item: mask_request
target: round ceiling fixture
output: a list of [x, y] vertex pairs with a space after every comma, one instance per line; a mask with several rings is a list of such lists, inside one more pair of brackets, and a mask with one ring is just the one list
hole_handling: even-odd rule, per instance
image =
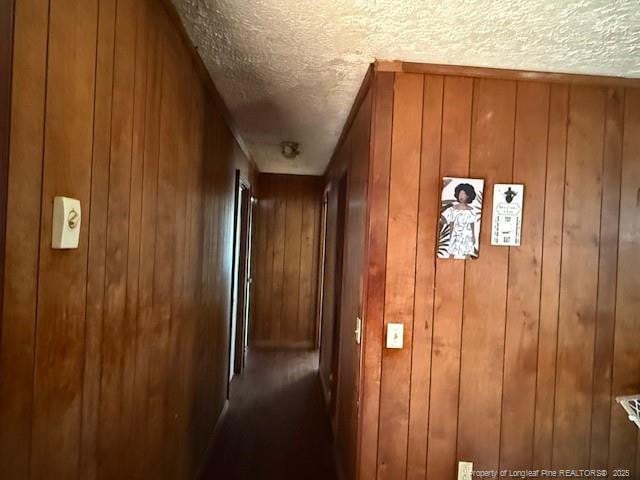
[[300, 146], [298, 142], [288, 141], [284, 141], [280, 143], [281, 149], [281, 153], [285, 158], [289, 159], [293, 159], [297, 157], [300, 153]]

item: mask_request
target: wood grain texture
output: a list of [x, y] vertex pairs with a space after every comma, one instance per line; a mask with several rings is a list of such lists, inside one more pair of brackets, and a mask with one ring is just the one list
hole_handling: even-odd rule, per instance
[[520, 82], [517, 89], [513, 170], [513, 182], [524, 184], [526, 188], [520, 248], [509, 248], [509, 268], [507, 296], [501, 429], [500, 467], [513, 470], [531, 467], [533, 444], [538, 338], [544, 223], [545, 192], [547, 167], [547, 146], [549, 111], [549, 84]]
[[377, 466], [381, 364], [384, 323], [384, 294], [386, 281], [385, 274], [387, 243], [389, 174], [390, 170], [394, 83], [394, 73], [382, 73], [375, 76], [373, 91], [372, 107], [368, 201], [367, 264], [365, 268], [366, 279], [363, 343], [363, 354], [361, 378], [361, 398], [359, 434], [360, 440], [358, 464], [358, 478], [363, 479], [375, 478]]
[[[392, 137], [392, 148], [389, 195], [389, 220], [387, 238], [387, 253], [385, 299], [385, 323], [399, 323], [404, 325], [404, 342], [411, 346], [415, 287], [416, 241], [418, 210], [422, 121], [423, 81], [422, 75], [402, 74], [396, 75], [394, 98], [394, 125]], [[391, 479], [406, 477], [406, 462], [411, 364], [411, 349], [398, 350], [386, 350], [383, 354], [380, 411], [380, 435], [378, 467], [378, 478]]]
[[[508, 248], [490, 248], [491, 231], [485, 223], [480, 233], [480, 258], [476, 261], [466, 262], [465, 274], [461, 360], [457, 455], [459, 459], [474, 459], [475, 468], [482, 470], [498, 469], [499, 463], [502, 384], [506, 315], [507, 285], [509, 270]], [[492, 184], [500, 182], [511, 182], [513, 169], [514, 127], [516, 100], [516, 82], [480, 79], [474, 81], [474, 103], [469, 176], [473, 178], [485, 178], [483, 201], [484, 206], [491, 206], [493, 199]], [[482, 442], [476, 441], [479, 436], [483, 438]]]
[[0, 354], [0, 475], [4, 478], [28, 478], [30, 461], [31, 427], [37, 296], [40, 231], [43, 145], [46, 86], [46, 67], [48, 24], [48, 0], [20, 1], [15, 6], [14, 18], [15, 32], [13, 48], [11, 116], [6, 228], [6, 250], [4, 254], [4, 275]]
[[135, 50], [136, 16], [135, 1], [122, 0], [117, 3], [115, 23], [115, 32], [112, 94], [111, 99], [110, 157], [107, 188], [108, 192], [105, 253], [107, 260], [104, 272], [104, 301], [103, 306], [101, 383], [100, 387], [98, 461], [102, 467], [101, 478], [110, 478], [122, 474], [118, 460], [124, 454], [119, 450], [124, 446], [121, 419], [122, 386], [124, 379], [124, 344], [129, 341], [129, 336], [125, 335], [129, 222], [132, 156], [133, 102], [134, 98]]
[[[387, 370], [389, 352], [383, 350], [383, 324], [373, 323], [373, 330], [365, 330], [359, 479], [383, 478], [391, 467], [394, 478], [455, 478], [458, 461], [468, 460], [479, 470], [575, 468], [628, 469], [630, 478], [638, 477], [638, 434], [614, 398], [640, 389], [637, 276], [634, 262], [638, 233], [638, 90], [614, 81], [610, 86], [602, 79], [547, 77], [527, 78], [472, 69], [447, 71], [424, 69], [424, 90], [410, 99], [383, 97], [394, 109], [373, 109], [372, 152], [378, 147], [406, 171], [414, 171], [414, 157], [398, 153], [416, 143], [414, 139], [389, 151], [391, 130], [408, 137], [420, 120], [406, 125], [402, 120], [423, 102], [419, 194], [408, 201], [387, 203], [388, 186], [395, 174], [372, 156], [372, 184], [382, 187], [369, 195], [369, 247], [374, 246], [388, 226], [417, 210], [417, 222], [402, 229], [405, 243], [417, 239], [416, 251], [384, 244], [384, 254], [368, 258], [366, 305], [376, 305], [367, 320], [387, 320], [391, 312], [378, 303], [382, 289], [371, 289], [383, 279], [389, 287], [388, 271], [407, 267], [406, 256], [415, 257], [415, 286], [409, 288], [413, 311], [412, 338], [401, 354], [412, 360], [408, 378], [400, 364]], [[483, 226], [479, 260], [463, 262], [434, 260], [436, 222], [431, 218], [439, 205], [440, 177], [453, 175], [485, 179]], [[489, 237], [493, 183], [512, 182], [526, 185], [521, 247], [491, 247]], [[404, 77], [408, 72], [378, 70], [373, 80], [374, 92], [384, 79]], [[401, 278], [409, 286], [414, 280], [408, 270]], [[392, 439], [392, 424], [404, 433]], [[409, 408], [398, 400], [408, 395]]]
[[337, 403], [336, 422], [336, 441], [341, 467], [348, 478], [355, 478], [356, 468], [357, 434], [359, 410], [359, 398], [361, 345], [355, 342], [356, 318], [363, 318], [363, 270], [366, 253], [362, 247], [366, 238], [366, 201], [368, 184], [370, 133], [370, 124], [372, 101], [371, 95], [367, 93], [354, 120], [353, 129], [349, 132], [350, 138], [344, 145], [350, 145], [348, 152], [351, 158], [347, 175], [347, 184], [345, 204], [344, 249], [339, 313], [340, 319], [337, 388], [335, 394]]
[[[460, 347], [462, 328], [463, 293], [465, 278], [465, 263], [459, 262], [436, 260], [435, 273], [433, 332], [431, 364], [431, 374], [427, 463], [427, 478], [453, 478], [456, 470], [456, 447], [460, 374]], [[473, 99], [473, 81], [469, 79], [445, 77], [443, 91], [440, 162], [438, 176], [440, 177], [438, 191], [441, 187], [441, 176], [457, 176], [464, 177], [469, 174], [469, 166], [471, 135], [471, 119]], [[447, 417], [448, 421], [443, 423], [442, 419]], [[435, 195], [440, 199], [440, 192]], [[436, 228], [435, 222], [431, 228]]]
[[589, 456], [592, 398], [593, 362], [597, 292], [600, 221], [601, 216], [602, 162], [606, 108], [606, 89], [574, 86], [570, 90], [567, 148], [562, 255], [561, 267], [556, 389], [553, 450], [553, 465], [557, 467], [578, 467], [589, 464]]
[[50, 8], [44, 150], [39, 262], [34, 391], [32, 422], [31, 478], [78, 478], [78, 470], [80, 446], [86, 293], [88, 250], [88, 229], [81, 229], [79, 248], [73, 252], [51, 250], [51, 226], [54, 195], [63, 195], [79, 199], [86, 212], [90, 210], [91, 156], [92, 147], [97, 26], [97, 1], [66, 0], [53, 3]]
[[[627, 89], [625, 96], [623, 144], [622, 149], [622, 157], [619, 236], [618, 245], [618, 262], [612, 384], [612, 396], [630, 395], [640, 390], [640, 323], [639, 319], [640, 305], [640, 282], [637, 266], [631, 259], [637, 257], [637, 252], [640, 245], [640, 118], [640, 91]], [[637, 478], [640, 474], [637, 456], [638, 429], [632, 424], [616, 402], [612, 401], [608, 464], [610, 469], [630, 469], [632, 479], [634, 472]], [[636, 443], [636, 452], [634, 452], [634, 438]]]
[[600, 242], [596, 320], [593, 375], [593, 400], [591, 423], [591, 453], [590, 464], [592, 468], [607, 469], [611, 407], [611, 387], [614, 341], [618, 261], [619, 230], [621, 190], [622, 152], [624, 113], [624, 90], [610, 88], [607, 93], [606, 119], [602, 175], [602, 201], [600, 225]]
[[322, 288], [323, 305], [321, 319], [321, 340], [319, 356], [319, 370], [324, 391], [325, 398], [330, 411], [331, 420], [335, 423], [335, 397], [337, 382], [336, 362], [339, 346], [339, 312], [337, 304], [340, 298], [339, 289], [341, 278], [344, 238], [344, 218], [345, 214], [344, 201], [346, 194], [346, 177], [339, 181], [328, 185], [325, 192], [326, 202], [326, 219], [324, 274]]
[[424, 84], [421, 159], [420, 174], [420, 190], [417, 233], [416, 268], [413, 331], [410, 406], [407, 461], [407, 479], [423, 479], [426, 474], [426, 454], [428, 439], [429, 394], [431, 374], [431, 361], [433, 330], [435, 271], [435, 257], [436, 231], [433, 227], [438, 221], [440, 213], [438, 192], [441, 181], [439, 177], [442, 109], [444, 78], [439, 76], [425, 76]]
[[[156, 0], [106, 2], [17, 0], [15, 18], [18, 29], [14, 49], [12, 131], [7, 245], [2, 330], [0, 404], [0, 476], [4, 478], [103, 479], [120, 478], [192, 478], [197, 470], [226, 397], [232, 244], [233, 182], [236, 168], [251, 178], [253, 169], [236, 143], [212, 97], [208, 77], [203, 77], [163, 5]], [[67, 195], [81, 199], [83, 219], [79, 249], [68, 251], [50, 249], [52, 205], [54, 195]]]
[[94, 125], [91, 182], [91, 215], [89, 221], [89, 245], [87, 279], [87, 307], [85, 319], [85, 350], [83, 384], [82, 430], [82, 447], [80, 453], [80, 474], [83, 478], [96, 479], [98, 474], [98, 445], [101, 402], [102, 362], [102, 350], [106, 257], [106, 248], [111, 138], [112, 102], [116, 12], [115, 3], [102, 2], [99, 7], [98, 18], [98, 47], [96, 55], [96, 78], [94, 108]]
[[317, 273], [319, 249], [319, 227], [322, 196], [321, 191], [321, 177], [268, 174], [260, 174], [257, 183], [258, 204], [254, 208], [255, 227], [253, 238], [254, 259], [253, 270], [254, 281], [253, 285], [256, 304], [253, 309], [249, 340], [252, 345], [272, 347], [291, 347], [310, 348], [315, 345], [316, 325]]
[[[363, 335], [368, 335], [367, 317], [368, 309], [365, 300], [365, 291], [369, 288], [365, 265], [370, 257], [368, 238], [370, 229], [368, 200], [371, 187], [372, 165], [370, 159], [373, 146], [371, 133], [375, 104], [379, 100], [366, 83], [361, 90], [339, 143], [324, 178], [327, 203], [326, 234], [317, 236], [325, 239], [325, 273], [323, 282], [322, 339], [320, 354], [320, 372], [335, 440], [336, 457], [341, 475], [346, 478], [361, 476], [358, 458], [363, 450], [361, 437], [362, 419], [360, 393], [366, 381], [362, 373], [362, 340], [358, 343], [354, 334], [359, 317], [362, 321]], [[385, 87], [377, 91], [393, 95], [393, 76], [389, 76]], [[391, 101], [386, 101], [386, 107], [391, 108]], [[379, 303], [384, 304], [384, 298], [379, 298]], [[376, 454], [367, 449], [367, 455]]]
[[539, 334], [537, 362], [537, 376], [534, 429], [533, 465], [546, 469], [551, 469], [554, 404], [556, 372], [556, 362], [559, 302], [560, 290], [560, 272], [563, 232], [562, 228], [564, 209], [557, 206], [564, 204], [566, 157], [566, 140], [568, 121], [568, 109], [569, 87], [560, 85], [551, 85], [549, 97], [549, 121], [547, 146], [545, 204], [543, 235], [541, 285], [540, 317], [538, 330]]
[[[13, 62], [14, 18], [15, 0], [1, 0], [0, 5], [0, 52], [0, 185], [0, 251], [4, 251], [6, 246], [7, 210], [9, 163], [9, 158], [11, 114], [11, 97]], [[5, 257], [0, 255], [0, 292], [4, 291], [5, 271]], [[0, 295], [0, 313], [3, 307], [3, 295]], [[2, 316], [0, 316], [0, 335], [2, 327]], [[0, 355], [2, 345], [0, 341]]]

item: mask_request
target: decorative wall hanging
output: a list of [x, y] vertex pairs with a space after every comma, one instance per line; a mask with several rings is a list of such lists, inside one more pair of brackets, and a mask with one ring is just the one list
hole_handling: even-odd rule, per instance
[[465, 259], [473, 259], [479, 257], [479, 244], [484, 180], [452, 177], [444, 177], [441, 198], [441, 214], [439, 224], [439, 237], [437, 254], [438, 258]]
[[493, 207], [491, 244], [498, 246], [519, 246], [521, 241], [521, 230], [523, 206], [524, 194], [524, 186], [521, 184], [494, 184]]

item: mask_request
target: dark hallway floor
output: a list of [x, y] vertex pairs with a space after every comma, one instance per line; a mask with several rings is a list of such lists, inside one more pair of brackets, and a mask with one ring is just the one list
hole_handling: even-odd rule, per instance
[[262, 480], [279, 479], [332, 480], [338, 478], [333, 458], [330, 428], [317, 375], [318, 352], [258, 350], [248, 352], [245, 371], [241, 377], [236, 377], [232, 383], [229, 410], [214, 445], [202, 478], [221, 480]]

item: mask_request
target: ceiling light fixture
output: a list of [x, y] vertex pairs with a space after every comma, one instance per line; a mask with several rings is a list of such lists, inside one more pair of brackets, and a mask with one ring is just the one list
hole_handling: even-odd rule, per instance
[[285, 158], [289, 159], [293, 159], [297, 157], [300, 153], [300, 146], [298, 142], [288, 141], [284, 141], [280, 143], [281, 149], [281, 153]]

